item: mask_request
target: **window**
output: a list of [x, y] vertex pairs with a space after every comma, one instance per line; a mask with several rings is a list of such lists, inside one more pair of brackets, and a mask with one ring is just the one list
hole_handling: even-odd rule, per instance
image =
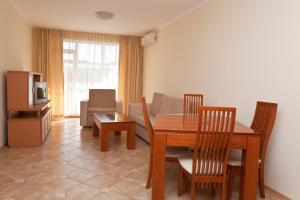
[[88, 93], [89, 89], [117, 89], [118, 85], [118, 68], [119, 46], [117, 43], [102, 43], [82, 41], [72, 40], [64, 40], [63, 45], [64, 76], [64, 95], [65, 115], [79, 115], [80, 111], [80, 101], [88, 98]]

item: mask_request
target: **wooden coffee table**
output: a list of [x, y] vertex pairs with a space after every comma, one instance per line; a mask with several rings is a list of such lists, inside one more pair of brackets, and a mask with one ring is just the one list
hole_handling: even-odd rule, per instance
[[94, 138], [99, 136], [99, 131], [101, 132], [100, 137], [100, 151], [104, 152], [109, 150], [109, 133], [110, 131], [114, 131], [116, 135], [118, 135], [123, 131], [127, 131], [127, 149], [135, 149], [136, 137], [136, 128], [135, 121], [132, 120], [124, 115], [121, 114], [116, 112], [111, 112], [113, 113], [96, 113], [94, 114], [93, 127], [93, 134]]

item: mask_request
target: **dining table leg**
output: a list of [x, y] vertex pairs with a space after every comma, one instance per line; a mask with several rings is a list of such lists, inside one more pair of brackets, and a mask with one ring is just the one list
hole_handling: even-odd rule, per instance
[[257, 189], [257, 181], [258, 173], [259, 161], [258, 163], [259, 158], [260, 142], [260, 137], [258, 136], [249, 136], [247, 139], [247, 148], [243, 150], [242, 163], [242, 169], [240, 179], [240, 192], [239, 199], [242, 200], [254, 200], [256, 199]]
[[127, 148], [132, 150], [135, 149], [136, 143], [136, 132], [135, 123], [131, 123], [131, 125], [130, 123], [127, 131]]
[[165, 164], [166, 144], [166, 133], [162, 132], [155, 132], [154, 136], [153, 149], [153, 165], [152, 186], [152, 200], [163, 200], [164, 198], [165, 175]]

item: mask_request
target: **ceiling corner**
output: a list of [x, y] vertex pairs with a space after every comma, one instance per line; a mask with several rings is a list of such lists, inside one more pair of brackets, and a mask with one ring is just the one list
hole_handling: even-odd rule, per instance
[[31, 22], [22, 11], [18, 5], [14, 0], [9, 0], [9, 3], [15, 8], [17, 12], [26, 22], [26, 23], [32, 27], [33, 27], [33, 24]]
[[212, 0], [202, 0], [202, 1], [190, 9], [184, 12], [168, 21], [160, 25], [157, 29], [160, 30], [175, 22], [184, 17], [190, 14], [199, 8], [203, 6], [209, 2], [210, 1]]

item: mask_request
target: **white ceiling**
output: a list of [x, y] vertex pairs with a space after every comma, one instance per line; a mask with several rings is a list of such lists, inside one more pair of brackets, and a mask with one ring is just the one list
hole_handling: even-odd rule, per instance
[[[199, 6], [206, 0], [11, 0], [12, 3], [27, 20], [31, 24], [35, 26], [70, 30], [107, 33], [121, 34], [138, 35], [159, 27], [171, 21], [175, 18]], [[95, 12], [100, 10], [110, 11], [116, 14], [113, 19], [106, 21], [96, 18]]]

